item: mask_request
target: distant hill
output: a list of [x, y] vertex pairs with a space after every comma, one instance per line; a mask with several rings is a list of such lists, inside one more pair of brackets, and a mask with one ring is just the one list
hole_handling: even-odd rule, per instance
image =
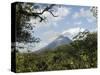
[[41, 50], [35, 51], [39, 53], [44, 51], [48, 49], [52, 50], [57, 47], [61, 45], [68, 44], [72, 42], [72, 40], [65, 36], [61, 35], [59, 36], [52, 42], [45, 47], [40, 49]]
[[[60, 35], [53, 41], [44, 47], [36, 51], [35, 51], [37, 53], [43, 52], [48, 50], [54, 50], [54, 48], [58, 47], [58, 46], [65, 45], [65, 44], [69, 44], [74, 41], [73, 41], [78, 39], [79, 40], [79, 37], [82, 37], [81, 40], [83, 39], [86, 38], [86, 34], [87, 34], [88, 30], [85, 29], [82, 29], [82, 28], [76, 28], [76, 29], [74, 29], [74, 32], [72, 33], [68, 31], [66, 31]], [[81, 35], [75, 39], [76, 36]], [[75, 30], [76, 30], [76, 33]], [[75, 34], [72, 34], [75, 33]], [[68, 34], [70, 34], [68, 35]], [[70, 36], [69, 35], [70, 35]], [[84, 36], [85, 35], [85, 36]], [[83, 37], [84, 36], [84, 37]]]
[[[72, 41], [71, 43], [59, 46], [55, 48], [53, 47], [55, 46], [51, 47], [55, 49], [47, 49], [44, 53], [43, 50], [39, 50], [43, 52], [39, 53], [23, 53], [17, 52], [16, 55], [16, 62], [17, 60], [16, 65], [17, 65], [16, 67], [16, 71], [19, 72], [28, 72], [35, 71], [33, 72], [40, 71], [46, 71], [61, 70], [65, 70], [82, 69], [97, 68], [97, 51], [98, 53], [97, 48], [97, 31], [95, 34], [95, 32], [93, 33], [88, 33], [87, 37], [85, 39]], [[59, 39], [60, 38], [62, 38], [63, 41], [64, 37], [66, 40], [66, 37], [60, 36], [55, 40], [55, 41]], [[53, 42], [49, 44], [49, 45], [53, 43], [54, 41]], [[47, 45], [46, 47], [48, 47]], [[60, 40], [61, 42], [61, 39]]]

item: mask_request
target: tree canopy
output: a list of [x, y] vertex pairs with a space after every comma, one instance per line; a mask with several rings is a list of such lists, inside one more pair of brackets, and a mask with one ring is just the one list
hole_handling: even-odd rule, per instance
[[97, 35], [94, 31], [93, 33], [88, 33], [86, 38], [85, 38], [81, 40], [76, 40], [69, 44], [62, 45], [52, 50], [48, 50], [42, 53], [17, 53], [16, 60], [17, 60], [16, 63], [17, 61], [17, 66], [16, 68], [17, 72], [23, 72], [38, 71], [44, 71], [59, 70], [74, 69], [96, 68], [97, 66]]
[[44, 12], [48, 12], [54, 17], [58, 17], [54, 15], [52, 11], [53, 10], [51, 10], [54, 5], [55, 4], [53, 4], [46, 6], [45, 7], [40, 13], [40, 11], [36, 12], [35, 9], [39, 9], [40, 8], [39, 5], [37, 5], [30, 3], [17, 3], [16, 6], [16, 38], [17, 36], [16, 41], [19, 42], [27, 42], [25, 43], [29, 42], [32, 43], [30, 42], [35, 42], [33, 43], [41, 41], [39, 40], [41, 39], [37, 38], [30, 33], [33, 33], [35, 31], [33, 30], [35, 26], [30, 24], [30, 23], [27, 22], [31, 20], [30, 19], [31, 17], [35, 19], [40, 18], [39, 22], [41, 22], [45, 20], [46, 18], [41, 16]]

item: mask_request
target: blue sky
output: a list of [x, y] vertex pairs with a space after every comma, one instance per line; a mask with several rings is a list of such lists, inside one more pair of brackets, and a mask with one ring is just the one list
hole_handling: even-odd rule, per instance
[[[33, 35], [40, 38], [41, 39], [40, 43], [36, 44], [36, 47], [33, 47], [31, 48], [33, 52], [34, 51], [37, 50], [45, 46], [51, 42], [58, 36], [64, 33], [64, 36], [67, 31], [67, 34], [66, 34], [71, 40], [71, 36], [69, 35], [73, 35], [76, 34], [81, 28], [81, 30], [88, 29], [89, 31], [93, 31], [97, 30], [97, 25], [96, 21], [97, 22], [96, 18], [95, 18], [90, 10], [91, 7], [87, 6], [80, 6], [64, 5], [60, 5], [60, 8], [59, 5], [57, 5], [53, 7], [54, 11], [53, 13], [59, 17], [54, 17], [48, 12], [46, 12], [42, 15], [40, 16], [45, 16], [47, 17], [47, 21], [45, 22], [39, 23], [38, 20], [40, 19], [34, 19], [32, 18], [30, 22], [30, 23], [35, 25], [34, 32], [34, 34]], [[48, 6], [46, 5], [39, 4], [41, 7], [41, 9], [35, 11], [42, 11], [45, 6]], [[35, 22], [36, 24], [33, 23]]]

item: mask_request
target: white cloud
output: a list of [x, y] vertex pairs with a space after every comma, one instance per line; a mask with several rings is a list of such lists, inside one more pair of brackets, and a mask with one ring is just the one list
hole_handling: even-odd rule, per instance
[[[42, 14], [41, 16], [44, 17], [44, 16], [47, 17], [45, 21], [47, 22], [39, 22], [40, 18], [35, 18], [37, 19], [31, 18], [30, 23], [37, 27], [37, 28], [47, 26], [53, 25], [51, 26], [57, 26], [58, 25], [57, 22], [61, 20], [66, 16], [70, 14], [70, 8], [67, 8], [63, 6], [59, 7], [58, 6], [54, 6], [54, 10], [56, 11], [53, 11], [54, 15], [58, 17], [54, 17], [48, 12], [47, 11]], [[42, 10], [43, 9], [39, 10], [42, 11]], [[38, 12], [40, 11], [38, 10], [37, 10]]]
[[79, 18], [79, 15], [76, 11], [73, 16], [74, 20], [75, 19]]
[[57, 11], [56, 10], [55, 15], [59, 15], [58, 16], [56, 19], [56, 20], [60, 20], [64, 18], [62, 17], [69, 15], [70, 14], [70, 10], [72, 9], [68, 8], [67, 8], [63, 6], [59, 7], [56, 7]]
[[83, 8], [81, 8], [79, 12], [75, 12], [73, 15], [73, 19], [82, 18], [87, 18], [85, 19], [89, 22], [93, 22], [97, 19], [93, 16], [93, 14], [90, 10], [86, 10]]
[[91, 23], [95, 21], [95, 18], [87, 18], [87, 20], [90, 24]]
[[56, 32], [52, 30], [47, 32], [46, 32], [42, 35], [46, 38], [45, 41], [51, 42], [52, 41], [60, 35], [60, 33], [58, 32]]
[[82, 25], [82, 21], [77, 21], [79, 22], [75, 22], [74, 25]]
[[75, 36], [80, 32], [83, 32], [85, 29], [84, 28], [76, 27], [74, 28], [67, 29], [62, 32], [62, 35], [69, 37], [71, 39]]

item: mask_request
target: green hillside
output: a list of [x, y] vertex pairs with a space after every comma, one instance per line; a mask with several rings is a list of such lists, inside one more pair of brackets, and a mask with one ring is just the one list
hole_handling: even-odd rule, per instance
[[16, 68], [17, 72], [28, 72], [33, 71], [31, 72], [36, 71], [44, 71], [59, 70], [65, 70], [76, 69], [91, 68], [96, 68], [97, 66], [97, 34], [95, 33], [89, 33], [86, 38], [85, 38], [81, 40], [76, 40], [69, 44], [60, 46], [56, 48], [53, 50], [45, 50], [45, 52], [37, 54], [35, 53], [23, 53], [17, 52], [16, 55]]

